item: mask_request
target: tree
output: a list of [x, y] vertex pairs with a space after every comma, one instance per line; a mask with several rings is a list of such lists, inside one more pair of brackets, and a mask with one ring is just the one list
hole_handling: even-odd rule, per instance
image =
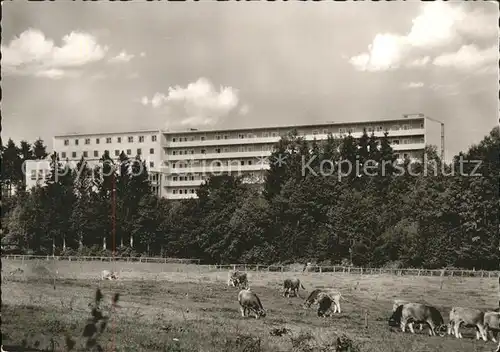
[[[152, 195], [151, 184], [145, 162], [141, 160], [139, 156], [138, 156], [131, 162], [129, 179], [127, 185], [127, 195], [125, 196], [126, 202], [125, 207], [127, 208], [128, 218], [133, 224], [135, 217], [136, 219], [140, 206], [141, 198]], [[134, 238], [131, 234], [131, 243], [133, 243]], [[129, 223], [129, 227], [133, 225]]]
[[44, 145], [44, 141], [41, 139], [39, 138], [34, 142], [33, 147], [33, 155], [36, 160], [41, 160], [45, 159], [48, 155], [46, 151], [47, 147]]
[[76, 197], [74, 190], [74, 174], [68, 163], [63, 164], [60, 162], [58, 154], [55, 152], [51, 155], [50, 168], [50, 175], [45, 189], [50, 208], [48, 212], [51, 225], [50, 233], [52, 234], [53, 244], [53, 248], [60, 248], [64, 251], [67, 245], [75, 249], [77, 240], [74, 235], [70, 230], [72, 226], [70, 221], [72, 213], [72, 209], [75, 203]]
[[198, 190], [198, 210], [194, 213], [201, 217], [198, 239], [199, 244], [204, 253], [202, 259], [211, 262], [227, 263], [233, 259], [227, 249], [230, 244], [232, 235], [229, 226], [229, 222], [233, 214], [245, 197], [248, 188], [241, 182], [241, 178], [234, 177], [230, 175], [222, 175], [220, 176], [211, 176]]
[[132, 221], [130, 217], [131, 216], [129, 207], [131, 195], [129, 191], [129, 187], [131, 175], [131, 164], [129, 159], [123, 151], [119, 156], [119, 164], [118, 168], [119, 172], [117, 175], [116, 184], [116, 234], [117, 238], [116, 239], [120, 244], [120, 249], [124, 251], [125, 241], [128, 240], [131, 248], [133, 244], [131, 240], [133, 237], [130, 236], [129, 225]]
[[286, 137], [285, 138], [281, 138], [275, 146], [269, 158], [269, 162], [270, 168], [266, 171], [265, 176], [264, 190], [263, 195], [269, 200], [279, 194], [282, 186], [286, 180], [286, 164], [288, 155], [287, 151], [292, 142]]
[[73, 207], [71, 210], [70, 227], [70, 231], [75, 234], [78, 244], [78, 249], [81, 251], [85, 245], [90, 246], [95, 243], [90, 237], [92, 236], [91, 225], [92, 219], [89, 212], [92, 206], [91, 202], [93, 190], [92, 171], [83, 157], [82, 157], [77, 164], [75, 172], [74, 188], [75, 192], [75, 202]]
[[134, 220], [131, 230], [131, 235], [138, 240], [139, 244], [136, 249], [142, 252], [146, 251], [148, 256], [155, 255], [161, 255], [161, 243], [159, 231], [158, 231], [161, 220], [159, 209], [159, 199], [154, 195], [149, 195], [143, 196], [139, 204], [138, 212]]
[[13, 140], [9, 138], [8, 142], [2, 153], [2, 188], [5, 193], [12, 196], [12, 190], [18, 187], [23, 180], [22, 167], [21, 169], [22, 161], [20, 155], [20, 149], [16, 145]]
[[97, 191], [92, 201], [96, 204], [95, 208], [93, 210], [97, 212], [96, 217], [96, 226], [99, 228], [101, 236], [99, 236], [99, 241], [105, 251], [111, 244], [112, 216], [112, 211], [113, 203], [112, 194], [116, 179], [116, 166], [110, 156], [108, 151], [106, 151], [99, 160], [100, 164], [94, 168], [94, 180]]

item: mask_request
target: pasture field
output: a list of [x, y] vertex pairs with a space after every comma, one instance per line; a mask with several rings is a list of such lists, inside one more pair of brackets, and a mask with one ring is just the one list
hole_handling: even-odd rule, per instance
[[[52, 336], [56, 342], [56, 350], [63, 351], [64, 332], [68, 332], [73, 336], [81, 335], [86, 320], [90, 315], [88, 305], [92, 301], [97, 287], [101, 288], [108, 303], [113, 292], [121, 295], [119, 306], [101, 341], [109, 350], [124, 351], [197, 351], [216, 352], [333, 351], [338, 335], [352, 341], [352, 351], [397, 352], [462, 352], [492, 352], [496, 346], [494, 342], [475, 341], [475, 330], [463, 329], [464, 339], [459, 340], [452, 337], [428, 337], [426, 329], [414, 335], [391, 330], [386, 324], [392, 308], [392, 300], [397, 298], [424, 302], [438, 307], [447, 321], [450, 306], [469, 306], [484, 309], [497, 307], [498, 299], [497, 278], [419, 277], [380, 275], [355, 275], [335, 273], [291, 273], [249, 272], [250, 287], [259, 295], [268, 315], [258, 320], [241, 317], [237, 300], [238, 289], [227, 285], [227, 271], [210, 270], [204, 266], [180, 264], [38, 261], [2, 260], [2, 340], [4, 344], [19, 344], [23, 339], [29, 342], [40, 341], [40, 346], [47, 345]], [[315, 309], [304, 310], [301, 306], [304, 297], [313, 288], [332, 287], [338, 289], [348, 301], [342, 301], [342, 313], [323, 319], [317, 317]], [[282, 279], [292, 276], [300, 278], [306, 290], [299, 291], [302, 297], [283, 298], [281, 289]], [[102, 269], [121, 271], [121, 279], [117, 281], [98, 281]], [[281, 336], [272, 336], [270, 331], [286, 327], [290, 332]], [[15, 268], [22, 268], [25, 273], [9, 275]]]

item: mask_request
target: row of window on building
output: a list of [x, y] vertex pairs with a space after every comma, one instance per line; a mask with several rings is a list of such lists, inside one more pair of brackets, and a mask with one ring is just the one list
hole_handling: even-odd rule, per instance
[[[121, 151], [117, 149], [113, 152], [115, 157], [119, 157], [121, 153]], [[86, 158], [90, 156], [88, 151], [82, 151], [82, 156]], [[94, 150], [96, 151], [93, 151], [93, 157], [98, 159], [99, 155], [99, 151]], [[65, 159], [69, 155], [65, 152], [61, 152], [61, 158]], [[132, 150], [127, 148], [126, 153], [127, 157], [132, 155]], [[78, 152], [74, 151], [70, 153], [72, 158], [77, 158], [77, 153]], [[136, 151], [136, 155], [142, 155], [142, 150], [143, 149], [139, 148]], [[155, 154], [155, 152], [154, 148], [150, 148], [149, 150], [149, 154], [151, 155]], [[109, 155], [109, 150], [105, 150], [104, 153], [108, 153]]]
[[33, 181], [37, 181], [46, 179], [50, 177], [50, 170], [31, 170], [30, 177], [31, 180]]
[[[145, 140], [145, 136], [138, 136], [138, 142], [142, 144]], [[84, 140], [84, 144], [86, 145], [90, 145], [91, 143], [91, 138], [85, 138]], [[105, 140], [106, 144], [108, 144], [112, 143], [112, 141], [113, 137], [106, 137]], [[128, 143], [133, 143], [134, 141], [134, 136], [128, 136], [127, 139]], [[156, 142], [157, 140], [157, 136], [152, 134], [151, 138], [151, 142]], [[67, 146], [71, 143], [69, 139], [65, 139], [64, 141], [64, 145]], [[122, 143], [122, 137], [115, 137], [117, 143]], [[100, 144], [100, 138], [95, 138], [95, 144]], [[79, 139], [74, 139], [74, 145], [79, 145]]]
[[193, 188], [189, 189], [174, 189], [172, 190], [172, 194], [195, 194], [195, 189], [191, 189]]
[[[273, 145], [266, 145], [260, 146], [241, 146], [237, 147], [236, 151], [239, 152], [266, 151], [270, 151], [273, 149]], [[213, 151], [213, 153], [227, 153], [231, 152], [231, 147], [215, 147], [215, 148], [208, 150], [205, 148], [200, 149], [200, 154], [205, 154], [208, 152]], [[170, 155], [191, 155], [196, 153], [194, 149], [189, 150], [172, 150]]]
[[[341, 127], [335, 130], [326, 128], [319, 130], [313, 130], [311, 135], [327, 134], [336, 132], [340, 134], [359, 132], [363, 132], [363, 128], [347, 127]], [[365, 127], [367, 132], [367, 133], [378, 132], [392, 131], [407, 130], [411, 130], [412, 126], [408, 124], [401, 125], [394, 125], [389, 128], [382, 126], [371, 126]], [[276, 132], [263, 132], [259, 135], [255, 133], [238, 133], [238, 139], [253, 138], [259, 138], [279, 137], [280, 133]], [[175, 136], [171, 138], [172, 142], [185, 142], [199, 140], [202, 141], [207, 140], [207, 136], [200, 136], [198, 140], [196, 136], [192, 136], [182, 137]], [[228, 133], [223, 135], [215, 135], [212, 140], [224, 140], [231, 139], [231, 137]], [[421, 123], [419, 128], [423, 129], [425, 124]], [[301, 135], [307, 134], [303, 131], [297, 134]], [[282, 133], [282, 135], [287, 133]]]
[[397, 139], [393, 139], [392, 138], [391, 143], [396, 145], [403, 144], [423, 143], [425, 142], [425, 141], [423, 137], [422, 138], [412, 139], [400, 139], [402, 140]]
[[[241, 146], [237, 147], [237, 152], [250, 152], [254, 151], [258, 152], [263, 151], [272, 151], [274, 145], [268, 144], [260, 146], [259, 145], [253, 146]], [[424, 143], [424, 138], [412, 139], [408, 138], [406, 139], [394, 139], [390, 140], [392, 144], [398, 145], [401, 144]], [[216, 154], [232, 152], [230, 147], [215, 147], [214, 149], [208, 150], [205, 148], [200, 149], [200, 154], [205, 154], [211, 151]], [[186, 149], [179, 150], [172, 150], [170, 155], [194, 155], [196, 150], [192, 149], [188, 150]]]
[[[214, 161], [209, 164], [209, 166], [216, 167], [242, 165], [240, 166], [249, 165], [254, 165], [254, 164], [253, 160], [224, 160], [222, 161]], [[200, 164], [200, 161], [196, 160], [195, 160], [191, 162], [173, 162], [172, 164], [172, 168], [187, 168], [195, 166], [196, 164]], [[167, 162], [166, 166], [170, 165]]]

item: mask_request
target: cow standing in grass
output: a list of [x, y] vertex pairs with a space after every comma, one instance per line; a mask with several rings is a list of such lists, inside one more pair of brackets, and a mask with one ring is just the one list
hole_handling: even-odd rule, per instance
[[[408, 303], [412, 303], [410, 302], [405, 300], [397, 299], [395, 301], [394, 299], [392, 313], [394, 313], [399, 306]], [[416, 324], [416, 326], [418, 325], [419, 332], [423, 330], [423, 324]]]
[[239, 292], [238, 296], [238, 300], [242, 317], [246, 317], [248, 312], [253, 311], [257, 320], [260, 317], [265, 317], [266, 313], [258, 296], [253, 292], [249, 289], [244, 289]]
[[314, 289], [309, 295], [306, 299], [303, 304], [303, 308], [305, 309], [309, 308], [312, 304], [318, 304], [318, 316], [324, 316], [331, 307], [333, 303], [333, 314], [337, 313], [341, 313], [340, 300], [344, 298], [339, 292], [332, 289]]
[[243, 272], [236, 271], [232, 272], [229, 272], [228, 277], [228, 286], [239, 287], [245, 288], [249, 288], [248, 282], [247, 273]]
[[448, 333], [449, 335], [453, 335], [457, 338], [462, 338], [462, 335], [459, 330], [460, 326], [469, 327], [476, 327], [476, 340], [481, 338], [485, 341], [487, 341], [486, 330], [484, 324], [484, 312], [478, 309], [469, 308], [465, 307], [453, 307], [450, 312], [449, 316]]
[[498, 333], [500, 332], [500, 312], [485, 312], [484, 315], [484, 325], [486, 330], [486, 334], [488, 338], [490, 335], [493, 342], [497, 342], [496, 338], [498, 337]]
[[107, 270], [103, 270], [101, 273], [101, 280], [117, 280], [118, 278], [118, 277], [117, 273]]
[[293, 296], [297, 296], [300, 287], [304, 290], [305, 290], [304, 286], [303, 286], [298, 278], [288, 278], [284, 280], [283, 287], [284, 291], [283, 293], [283, 297], [287, 297], [286, 296], [290, 297], [290, 293], [293, 293]]
[[412, 334], [414, 334], [413, 324], [418, 323], [426, 323], [429, 327], [429, 334], [432, 336], [436, 336], [437, 334], [444, 335], [442, 331], [446, 329], [443, 318], [439, 311], [434, 307], [418, 303], [407, 303], [397, 307], [395, 311], [389, 319], [389, 326], [400, 326], [402, 333], [406, 331], [407, 324]]

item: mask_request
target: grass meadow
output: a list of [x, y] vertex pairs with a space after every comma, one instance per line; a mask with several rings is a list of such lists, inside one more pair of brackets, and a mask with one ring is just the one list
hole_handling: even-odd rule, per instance
[[[426, 330], [414, 334], [391, 330], [386, 323], [391, 313], [393, 299], [397, 298], [422, 302], [438, 307], [447, 323], [449, 309], [453, 306], [469, 306], [484, 309], [496, 308], [498, 303], [497, 278], [421, 277], [381, 275], [357, 275], [337, 273], [295, 273], [249, 272], [250, 287], [259, 295], [268, 316], [259, 320], [241, 317], [237, 300], [238, 289], [226, 286], [227, 271], [210, 270], [207, 266], [183, 264], [86, 262], [2, 260], [2, 344], [37, 343], [39, 349], [54, 343], [56, 351], [64, 351], [64, 334], [80, 337], [86, 320], [90, 315], [88, 305], [93, 299], [96, 288], [100, 287], [108, 302], [115, 291], [121, 294], [120, 303], [101, 340], [107, 351], [202, 351], [206, 352], [309, 351], [336, 351], [337, 336], [351, 342], [351, 351], [402, 352], [424, 352], [431, 351], [476, 352], [493, 351], [496, 346], [494, 342], [475, 341], [475, 330], [463, 329], [463, 340], [452, 337], [429, 337]], [[304, 310], [301, 306], [304, 296], [314, 288], [337, 288], [347, 300], [342, 302], [342, 313], [323, 319], [317, 317], [315, 309]], [[299, 292], [302, 297], [282, 298], [281, 284], [285, 277], [299, 277], [306, 289]], [[99, 281], [102, 269], [114, 270], [120, 273], [120, 281]], [[287, 328], [289, 332], [281, 336], [273, 336], [270, 331]], [[23, 273], [8, 275], [17, 268], [23, 269]]]

